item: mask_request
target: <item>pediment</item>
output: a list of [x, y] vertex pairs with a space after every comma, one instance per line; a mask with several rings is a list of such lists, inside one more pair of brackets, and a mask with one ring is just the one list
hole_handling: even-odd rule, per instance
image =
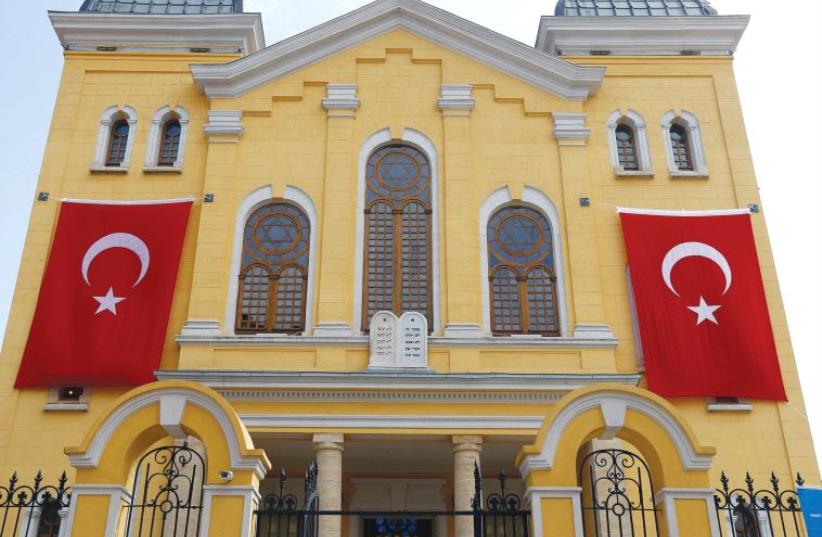
[[581, 67], [531, 47], [419, 0], [378, 0], [361, 8], [268, 47], [256, 53], [227, 64], [193, 64], [191, 68], [195, 83], [210, 98], [236, 98], [248, 91], [320, 61], [332, 55], [398, 29], [403, 29], [565, 99], [584, 100], [595, 93], [601, 85], [606, 69], [597, 67]]

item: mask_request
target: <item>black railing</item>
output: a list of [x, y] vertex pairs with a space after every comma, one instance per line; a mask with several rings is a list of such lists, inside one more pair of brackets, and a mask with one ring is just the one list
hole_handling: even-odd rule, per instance
[[478, 465], [475, 463], [474, 475], [475, 485], [475, 495], [472, 502], [472, 506], [474, 513], [474, 531], [475, 537], [529, 537], [530, 527], [530, 511], [523, 508], [520, 496], [506, 490], [506, 476], [500, 468], [498, 478], [500, 491], [488, 494], [483, 505], [482, 486], [483, 482]]
[[43, 485], [44, 476], [38, 470], [33, 485], [21, 485], [15, 472], [10, 479], [8, 486], [0, 486], [0, 537], [57, 537], [63, 517], [67, 514], [71, 499], [71, 492], [67, 484], [67, 477], [64, 471], [56, 485]]
[[[720, 528], [721, 537], [809, 537], [804, 525], [802, 510], [796, 490], [780, 488], [780, 482], [775, 473], [771, 473], [769, 489], [757, 489], [753, 477], [746, 473], [744, 488], [733, 488], [730, 484], [730, 480], [723, 471], [721, 477], [722, 488], [715, 491], [715, 506]], [[796, 483], [800, 487], [805, 485], [801, 475], [797, 474]]]
[[269, 494], [264, 498], [260, 507], [254, 514], [256, 529], [254, 534], [258, 537], [316, 537], [317, 533], [319, 510], [319, 499], [316, 492], [317, 470], [316, 463], [311, 463], [305, 474], [304, 496], [302, 506], [295, 494], [286, 492], [286, 487], [288, 478], [285, 471], [281, 470], [279, 478], [279, 491]]

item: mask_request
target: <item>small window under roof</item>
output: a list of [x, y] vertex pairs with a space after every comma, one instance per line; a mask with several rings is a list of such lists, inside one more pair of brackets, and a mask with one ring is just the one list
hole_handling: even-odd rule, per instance
[[80, 9], [81, 12], [114, 13], [119, 14], [167, 14], [171, 15], [188, 14], [230, 14], [243, 12], [243, 0], [85, 0]]

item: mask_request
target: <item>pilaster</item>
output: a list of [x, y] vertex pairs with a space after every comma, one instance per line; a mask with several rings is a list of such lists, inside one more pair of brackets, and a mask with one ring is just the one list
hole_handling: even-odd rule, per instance
[[327, 127], [323, 205], [321, 212], [322, 229], [319, 235], [320, 260], [317, 302], [317, 323], [313, 335], [328, 336], [347, 336], [360, 329], [352, 326], [354, 268], [350, 261], [355, 242], [356, 218], [362, 217], [351, 209], [356, 206], [357, 178], [353, 173], [352, 155], [356, 154], [353, 142], [353, 131], [356, 111], [360, 104], [357, 94], [357, 86], [352, 84], [327, 84], [327, 97], [321, 101], [328, 114]]

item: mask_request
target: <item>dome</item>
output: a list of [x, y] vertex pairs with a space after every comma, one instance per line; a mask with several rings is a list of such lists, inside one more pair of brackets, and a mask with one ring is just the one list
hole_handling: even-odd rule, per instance
[[708, 0], [559, 0], [555, 9], [555, 15], [560, 16], [658, 16], [662, 17], [669, 16], [714, 16], [718, 14]]
[[81, 12], [117, 13], [122, 14], [220, 14], [243, 13], [242, 0], [85, 0], [80, 9]]

